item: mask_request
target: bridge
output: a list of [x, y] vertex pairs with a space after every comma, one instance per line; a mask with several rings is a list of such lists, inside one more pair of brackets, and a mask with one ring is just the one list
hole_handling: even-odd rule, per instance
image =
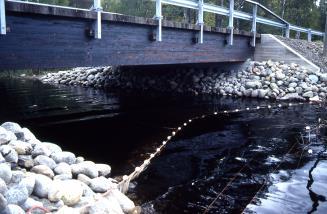
[[[35, 69], [41, 69], [64, 68], [82, 66], [93, 66], [114, 65], [118, 66], [184, 64], [232, 62], [241, 62], [254, 57], [256, 45], [261, 42], [261, 35], [257, 33], [257, 23], [284, 29], [286, 38], [290, 36], [290, 30], [306, 33], [310, 42], [313, 35], [323, 37], [325, 33], [296, 26], [289, 23], [259, 3], [249, 0], [245, 1], [254, 6], [251, 13], [234, 10], [234, 0], [229, 0], [229, 8], [204, 3], [203, 0], [156, 0], [156, 12], [153, 19], [106, 12], [102, 10], [100, 0], [95, 0], [92, 9], [85, 9], [11, 0], [0, 0], [0, 70]], [[167, 4], [197, 10], [197, 24], [173, 22], [163, 19], [162, 4]], [[229, 17], [227, 28], [218, 28], [206, 26], [203, 17], [204, 11]], [[239, 19], [249, 21], [252, 27], [250, 32], [242, 31], [234, 29], [234, 19]], [[274, 20], [258, 16], [258, 7], [274, 17]]]

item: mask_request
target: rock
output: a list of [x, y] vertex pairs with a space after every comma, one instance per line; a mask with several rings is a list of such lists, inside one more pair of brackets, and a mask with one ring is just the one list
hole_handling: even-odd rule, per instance
[[36, 181], [35, 174], [29, 173], [25, 175], [27, 176], [25, 177], [20, 181], [19, 185], [23, 186], [27, 189], [29, 197], [31, 195], [34, 189]]
[[297, 87], [297, 83], [293, 82], [292, 81], [289, 85], [289, 87], [296, 88]]
[[109, 198], [111, 197], [115, 198], [118, 202], [124, 213], [132, 213], [135, 209], [135, 205], [133, 201], [132, 201], [126, 196], [117, 189], [113, 189], [113, 190], [109, 192], [108, 196], [105, 198]]
[[81, 183], [81, 182], [74, 180], [67, 180], [63, 181], [57, 180], [58, 181], [54, 181], [49, 191], [48, 197], [50, 201], [57, 201], [62, 200], [66, 206], [73, 206], [79, 202], [83, 194], [83, 187]]
[[303, 95], [302, 96], [306, 98], [312, 98], [314, 95], [312, 91], [310, 91], [303, 93]]
[[96, 214], [100, 213], [105, 214], [109, 214], [113, 213], [118, 214], [122, 214], [124, 213], [120, 206], [118, 202], [115, 198], [111, 197], [109, 198], [101, 198], [83, 209], [79, 212], [82, 214]]
[[258, 97], [258, 90], [256, 89], [252, 91], [251, 96], [251, 97], [255, 98]]
[[43, 203], [35, 200], [32, 198], [28, 198], [21, 206], [21, 208], [25, 211], [29, 210], [33, 207], [43, 207]]
[[85, 161], [86, 160], [82, 157], [80, 156], [76, 158], [76, 164], [80, 163]]
[[285, 74], [284, 74], [280, 71], [276, 71], [276, 79], [278, 80], [282, 80], [286, 77]]
[[306, 100], [302, 97], [298, 95], [300, 94], [296, 93], [289, 93], [284, 96], [279, 99], [282, 100], [296, 100], [302, 101]]
[[16, 184], [20, 182], [21, 182], [21, 180], [25, 177], [25, 173], [21, 171], [15, 170], [11, 172], [13, 173], [12, 174], [11, 183], [16, 183]]
[[80, 214], [79, 210], [71, 207], [65, 206], [61, 207], [56, 213], [57, 214]]
[[29, 197], [28, 192], [28, 190], [22, 185], [15, 185], [8, 190], [5, 195], [4, 195], [9, 204], [13, 204], [20, 205], [24, 203], [27, 199]]
[[310, 101], [315, 102], [320, 102], [321, 101], [318, 95], [310, 98], [309, 99]]
[[318, 76], [317, 76], [313, 74], [310, 74], [312, 75], [308, 75], [310, 76], [308, 77], [311, 83], [315, 83], [314, 84], [318, 82], [319, 80]]
[[1, 146], [0, 147], [0, 151], [3, 157], [5, 158], [6, 162], [13, 163], [17, 163], [18, 161], [18, 155], [17, 153], [11, 146], [7, 145], [3, 145]]
[[72, 174], [62, 174], [54, 176], [53, 180], [71, 180], [72, 178]]
[[301, 87], [296, 87], [295, 89], [296, 93], [301, 94], [302, 94], [303, 90]]
[[6, 144], [12, 140], [16, 140], [17, 138], [12, 132], [8, 131], [4, 128], [0, 126], [0, 145], [5, 144]]
[[5, 163], [1, 163], [0, 166], [0, 177], [7, 185], [11, 180], [12, 176], [12, 172], [10, 167]]
[[276, 83], [272, 83], [271, 82], [270, 87], [272, 90], [277, 89], [278, 91], [279, 88], [277, 84]]
[[51, 154], [55, 153], [59, 153], [63, 151], [62, 150], [61, 147], [55, 144], [47, 142], [43, 142], [42, 144], [48, 148], [48, 149], [51, 153]]
[[48, 157], [49, 156], [42, 155], [37, 156], [34, 160], [34, 164], [37, 165], [45, 165], [49, 167], [50, 169], [54, 169], [57, 165], [54, 160]]
[[48, 166], [44, 165], [38, 165], [34, 166], [31, 170], [31, 172], [33, 172], [37, 174], [41, 174], [49, 177], [52, 178], [54, 177], [54, 173], [53, 172]]
[[110, 188], [116, 187], [116, 185], [114, 184], [109, 180], [104, 177], [99, 177], [92, 179], [90, 183], [90, 188], [95, 192], [99, 193], [103, 193], [107, 191]]
[[7, 186], [5, 182], [1, 177], [0, 179], [0, 194], [4, 195], [7, 191], [8, 191]]
[[35, 177], [35, 185], [34, 189], [33, 194], [40, 198], [47, 198], [48, 196], [49, 189], [52, 184], [53, 181], [48, 177], [44, 175], [38, 174], [36, 174]]
[[2, 214], [2, 211], [7, 207], [8, 203], [5, 197], [0, 193], [0, 213]]
[[78, 174], [77, 179], [82, 182], [86, 184], [86, 185], [90, 185], [91, 184], [91, 180], [93, 180], [87, 176], [83, 174]]
[[66, 174], [70, 174], [71, 176], [72, 172], [70, 165], [66, 164], [68, 163], [63, 162], [61, 163], [59, 163], [54, 170], [54, 171], [57, 175]]
[[75, 163], [76, 162], [76, 158], [74, 154], [70, 152], [56, 152], [58, 153], [53, 153], [51, 156], [52, 159], [57, 163], [65, 162], [66, 163], [70, 165]]
[[47, 146], [41, 143], [39, 144], [37, 144], [35, 145], [33, 150], [32, 153], [31, 153], [33, 157], [36, 157], [40, 155], [50, 156], [51, 155], [51, 151], [49, 150]]
[[0, 151], [0, 163], [5, 163], [6, 161], [4, 157], [2, 155]]
[[6, 130], [11, 132], [15, 134], [18, 140], [22, 139], [24, 137], [24, 133], [23, 133], [22, 129], [19, 124], [11, 122], [6, 122], [4, 123], [0, 126], [6, 129]]
[[8, 145], [12, 147], [17, 153], [19, 155], [23, 155], [30, 154], [32, 150], [32, 145], [28, 143], [18, 140], [12, 140]]
[[34, 165], [34, 161], [31, 155], [19, 155], [18, 158], [18, 166], [28, 169], [32, 168]]
[[33, 140], [37, 139], [36, 138], [32, 132], [28, 129], [26, 128], [22, 128], [23, 136], [24, 134], [23, 140], [27, 142]]
[[0, 213], [2, 214], [25, 214], [25, 211], [17, 205], [11, 204], [10, 204], [6, 207], [7, 208]]
[[268, 91], [263, 89], [259, 89], [258, 92], [258, 97], [261, 98], [265, 98], [266, 94], [267, 96]]
[[327, 82], [327, 73], [324, 73], [320, 74], [319, 78], [321, 82]]
[[86, 175], [91, 178], [99, 177], [98, 176], [98, 171], [96, 167], [95, 163], [94, 163], [90, 161], [86, 161], [78, 164], [75, 164], [71, 165], [71, 168], [74, 175], [82, 174]]
[[104, 176], [104, 177], [108, 176], [111, 172], [111, 167], [109, 165], [105, 164], [96, 164], [96, 167], [98, 171], [99, 176]]
[[262, 84], [258, 81], [249, 81], [245, 83], [245, 88], [250, 89], [248, 88], [254, 89], [263, 87], [262, 86]]

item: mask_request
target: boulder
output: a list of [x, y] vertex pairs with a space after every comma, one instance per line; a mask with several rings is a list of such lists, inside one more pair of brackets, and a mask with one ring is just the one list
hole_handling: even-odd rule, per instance
[[36, 174], [35, 177], [35, 185], [33, 193], [36, 196], [40, 198], [47, 198], [48, 196], [49, 189], [52, 184], [53, 181], [48, 177], [44, 175], [40, 174]]
[[37, 165], [45, 165], [49, 167], [50, 169], [54, 169], [57, 165], [55, 161], [47, 156], [43, 155], [41, 155], [37, 156], [34, 160], [34, 164]]
[[11, 180], [12, 176], [12, 172], [10, 166], [9, 168], [8, 164], [4, 163], [1, 163], [0, 166], [0, 177], [7, 185]]
[[44, 165], [38, 165], [34, 166], [31, 170], [31, 172], [33, 172], [37, 174], [41, 174], [49, 177], [52, 178], [54, 177], [54, 173], [48, 166]]
[[88, 161], [83, 162], [78, 164], [75, 164], [71, 165], [72, 171], [73, 174], [75, 175], [82, 174], [86, 175], [91, 178], [99, 177], [98, 176], [98, 171], [94, 162]]
[[61, 200], [63, 201], [65, 205], [69, 206], [73, 206], [79, 202], [83, 194], [83, 186], [81, 182], [80, 181], [72, 180], [68, 180], [60, 181], [62, 180], [58, 180], [54, 181], [51, 187], [50, 186], [48, 197], [50, 201], [54, 201], [55, 202]]
[[76, 162], [76, 158], [74, 154], [70, 152], [56, 152], [51, 155], [51, 158], [57, 163], [65, 162], [66, 163], [70, 165], [75, 163]]
[[18, 155], [17, 153], [11, 146], [7, 145], [3, 145], [1, 146], [0, 147], [0, 151], [3, 157], [5, 158], [6, 162], [13, 163], [17, 163], [18, 161]]

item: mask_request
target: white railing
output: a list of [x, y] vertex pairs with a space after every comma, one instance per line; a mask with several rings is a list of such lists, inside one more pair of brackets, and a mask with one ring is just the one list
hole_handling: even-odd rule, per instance
[[[198, 42], [203, 44], [204, 40], [203, 36], [204, 24], [204, 20], [203, 16], [204, 12], [212, 13], [229, 17], [228, 28], [229, 35], [227, 41], [229, 45], [233, 45], [234, 18], [253, 22], [251, 27], [252, 38], [251, 45], [255, 46], [256, 41], [257, 23], [263, 24], [283, 29], [285, 30], [285, 36], [289, 38], [291, 30], [299, 32], [307, 33], [307, 37], [308, 41], [311, 41], [313, 35], [324, 37], [326, 35], [322, 32], [293, 25], [292, 25], [264, 6], [252, 0], [244, 0], [253, 5], [253, 9], [252, 14], [234, 10], [234, 0], [229, 0], [229, 8], [219, 6], [205, 3], [203, 0], [152, 0], [156, 2], [156, 12], [155, 17], [158, 21], [156, 40], [160, 42], [162, 41], [162, 22], [163, 18], [162, 13], [162, 5], [165, 4], [197, 10], [198, 14], [197, 23], [199, 26], [199, 33]], [[97, 19], [94, 23], [94, 37], [97, 39], [101, 39], [102, 30], [101, 22], [101, 18], [103, 11], [101, 5], [101, 0], [93, 0], [94, 2], [93, 7], [90, 9], [97, 13]], [[4, 0], [0, 0], [0, 34], [6, 34], [6, 25], [5, 2]], [[91, 11], [87, 9], [60, 6], [15, 0], [6, 0], [9, 2], [21, 2], [27, 4], [43, 5], [78, 10]], [[264, 17], [257, 16], [258, 8], [260, 8], [272, 15], [279, 21], [272, 20]]]

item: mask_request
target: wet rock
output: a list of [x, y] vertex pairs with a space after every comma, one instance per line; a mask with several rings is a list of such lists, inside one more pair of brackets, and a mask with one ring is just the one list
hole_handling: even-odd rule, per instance
[[49, 156], [42, 155], [37, 156], [34, 160], [34, 164], [37, 165], [45, 165], [49, 167], [50, 169], [54, 169], [57, 165], [54, 160], [48, 157]]
[[9, 183], [12, 177], [12, 173], [11, 169], [8, 165], [8, 164], [5, 163], [1, 163], [0, 166], [0, 178], [7, 184]]
[[65, 162], [66, 163], [70, 165], [75, 163], [76, 162], [76, 158], [74, 154], [70, 152], [56, 152], [58, 153], [53, 153], [51, 156], [52, 159], [57, 163]]
[[88, 161], [83, 162], [78, 164], [75, 164], [71, 165], [71, 168], [74, 175], [82, 174], [86, 175], [91, 178], [99, 177], [98, 176], [98, 171], [94, 162]]
[[31, 170], [31, 172], [33, 172], [37, 174], [41, 174], [49, 177], [52, 178], [54, 177], [54, 173], [53, 172], [48, 166], [44, 165], [38, 165], [34, 166]]
[[49, 189], [52, 184], [53, 181], [48, 177], [44, 175], [38, 174], [36, 174], [35, 177], [35, 185], [33, 193], [36, 196], [40, 198], [47, 198], [48, 196]]

